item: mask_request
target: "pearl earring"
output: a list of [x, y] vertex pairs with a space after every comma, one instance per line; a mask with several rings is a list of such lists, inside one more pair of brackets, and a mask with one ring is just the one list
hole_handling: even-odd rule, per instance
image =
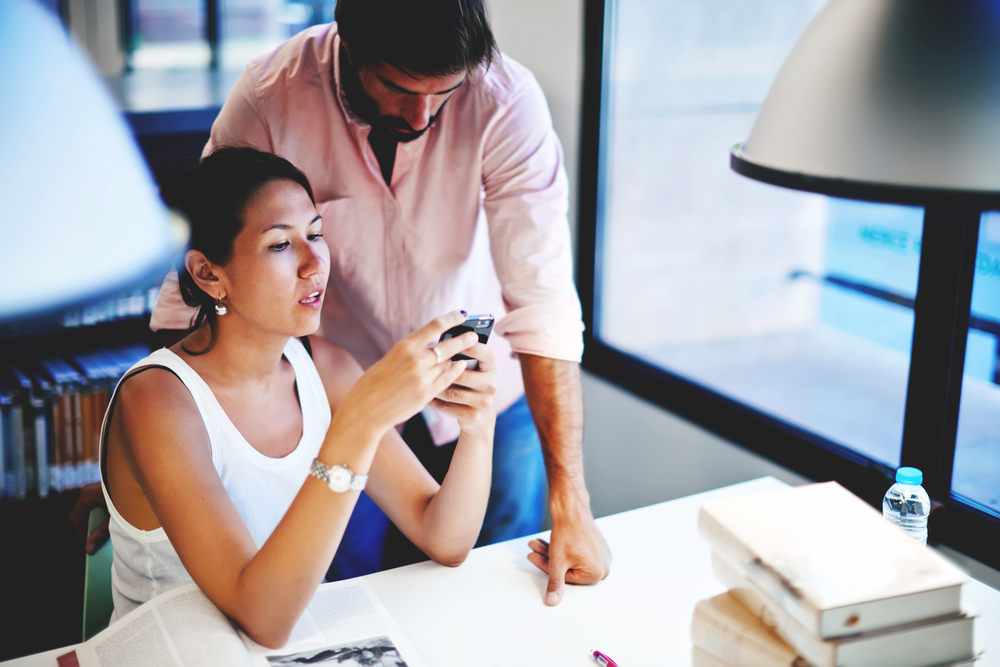
[[221, 299], [217, 299], [217, 303], [214, 307], [215, 311], [218, 316], [223, 316], [227, 314], [228, 310], [226, 306], [222, 303]]

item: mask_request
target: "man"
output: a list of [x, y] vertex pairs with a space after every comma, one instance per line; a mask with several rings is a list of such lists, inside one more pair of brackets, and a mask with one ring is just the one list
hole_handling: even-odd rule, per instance
[[[544, 493], [541, 453], [547, 470], [553, 528], [551, 545], [533, 540], [529, 560], [549, 575], [545, 604], [559, 604], [565, 583], [595, 583], [608, 575], [611, 555], [593, 521], [584, 481], [582, 457], [582, 402], [578, 364], [582, 351], [580, 307], [572, 281], [566, 174], [544, 96], [529, 71], [497, 51], [483, 0], [338, 0], [334, 24], [312, 27], [250, 64], [230, 94], [214, 126], [205, 154], [222, 145], [249, 145], [284, 156], [309, 176], [333, 263], [323, 314], [323, 336], [350, 351], [364, 367], [370, 366], [398, 340], [432, 317], [459, 307], [499, 317], [491, 340], [499, 359], [494, 481], [480, 544], [519, 537], [540, 530]], [[403, 434], [433, 475], [444, 474], [458, 432], [454, 420], [428, 408]], [[185, 329], [192, 318], [169, 280], [153, 315], [152, 328]], [[350, 529], [344, 544], [371, 538], [371, 514]], [[398, 546], [392, 530], [386, 541]]]

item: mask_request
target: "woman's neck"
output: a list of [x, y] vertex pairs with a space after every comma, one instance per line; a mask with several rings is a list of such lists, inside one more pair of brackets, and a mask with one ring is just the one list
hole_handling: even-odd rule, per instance
[[204, 354], [196, 354], [210, 346], [211, 330], [207, 322], [174, 346], [172, 350], [183, 358], [210, 383], [233, 387], [246, 386], [250, 384], [269, 383], [280, 370], [283, 351], [290, 337], [263, 331], [249, 329], [233, 318], [232, 322], [217, 319], [215, 325], [217, 333], [214, 345]]

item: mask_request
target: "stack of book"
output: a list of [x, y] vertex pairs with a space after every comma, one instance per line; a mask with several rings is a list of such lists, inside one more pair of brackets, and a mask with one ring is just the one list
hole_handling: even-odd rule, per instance
[[698, 531], [712, 548], [713, 570], [729, 591], [697, 603], [692, 620], [692, 660], [694, 667], [918, 667], [974, 665], [973, 616], [962, 610], [961, 589], [967, 575], [942, 556], [912, 539], [835, 481], [704, 503], [699, 512]]

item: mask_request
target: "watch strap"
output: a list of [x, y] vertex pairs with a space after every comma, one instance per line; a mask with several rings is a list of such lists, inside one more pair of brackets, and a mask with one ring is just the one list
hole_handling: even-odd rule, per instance
[[[368, 475], [356, 475], [347, 465], [328, 466], [317, 459], [314, 459], [309, 472], [310, 475], [319, 479], [324, 482], [335, 492], [358, 491], [363, 491], [367, 482]], [[350, 482], [346, 489], [336, 483], [331, 473], [334, 469], [344, 469], [350, 476]]]

